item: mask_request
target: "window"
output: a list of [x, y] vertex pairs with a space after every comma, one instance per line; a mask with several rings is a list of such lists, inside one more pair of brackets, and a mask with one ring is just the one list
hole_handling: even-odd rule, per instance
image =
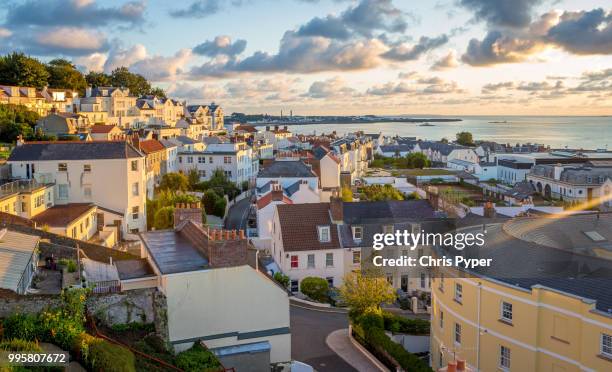
[[224, 156], [224, 164], [231, 164], [232, 162], [232, 158], [229, 156]]
[[68, 185], [66, 184], [59, 184], [58, 187], [58, 198], [61, 199], [68, 199], [69, 195], [68, 196], [69, 192]]
[[205, 157], [198, 157], [198, 163], [205, 163]]
[[455, 294], [454, 298], [456, 302], [462, 303], [462, 285], [457, 283], [455, 285]]
[[132, 218], [133, 220], [137, 220], [139, 217], [139, 206], [134, 206], [132, 209]]
[[213, 162], [213, 158], [211, 155], [209, 158], [209, 163], [212, 164]]
[[420, 284], [421, 288], [426, 288], [426, 284], [425, 275], [426, 274], [422, 273], [420, 275]]
[[353, 240], [359, 241], [362, 240], [363, 234], [363, 230], [361, 226], [353, 226], [352, 228]]
[[460, 324], [456, 323], [455, 322], [455, 327], [454, 342], [457, 344], [461, 344], [461, 333], [462, 329]]
[[361, 252], [359, 251], [354, 251], [353, 253], [352, 251], [353, 259], [353, 264], [360, 264], [361, 258]]
[[294, 293], [298, 292], [299, 288], [299, 284], [298, 280], [291, 280], [291, 283], [290, 288], [292, 293]]
[[85, 222], [85, 227], [88, 228], [89, 228], [90, 224], [90, 220], [89, 217], [90, 216], [86, 217]]
[[59, 163], [58, 166], [58, 171], [61, 172], [66, 172], [67, 170], [67, 163]]
[[318, 235], [319, 241], [323, 243], [328, 242], [330, 242], [330, 227], [328, 226], [319, 226], [318, 229]]
[[510, 367], [510, 363], [511, 353], [510, 348], [504, 346], [500, 346], [500, 367], [504, 370], [508, 370]]
[[76, 225], [74, 228], [73, 226], [72, 233], [72, 237], [76, 238], [77, 236], [77, 230]]
[[384, 225], [383, 228], [383, 233], [388, 234], [392, 234], [393, 232], [393, 225]]
[[501, 307], [501, 319], [508, 322], [512, 322], [513, 314], [513, 305], [510, 303], [503, 301], [502, 300]]
[[140, 183], [136, 182], [132, 184], [132, 195], [134, 196], [138, 196], [139, 194], [139, 184]]
[[334, 265], [334, 260], [333, 253], [326, 253], [326, 267], [333, 267]]
[[444, 292], [444, 274], [442, 273], [440, 273], [439, 284], [439, 290], [442, 292]]
[[84, 164], [83, 169], [84, 172], [91, 172], [91, 165], [89, 164]]
[[200, 178], [202, 178], [206, 177], [206, 170], [199, 170], [198, 173]]
[[307, 267], [310, 268], [314, 268], [315, 266], [315, 255], [313, 254], [308, 254], [307, 259]]
[[188, 156], [187, 159], [187, 163], [192, 164], [193, 162], [193, 158], [192, 156]]
[[328, 287], [330, 288], [334, 287], [334, 277], [326, 277], [326, 279], [328, 283]]
[[443, 329], [444, 327], [444, 312], [441, 310], [440, 309], [439, 324], [440, 328]]
[[601, 354], [607, 357], [612, 357], [612, 335], [602, 333], [601, 338]]
[[138, 160], [132, 160], [131, 163], [131, 170], [134, 171], [138, 171]]
[[182, 163], [182, 156], [178, 157], [179, 164], [180, 163]]
[[298, 268], [299, 266], [299, 259], [297, 255], [292, 255], [290, 259], [291, 268]]

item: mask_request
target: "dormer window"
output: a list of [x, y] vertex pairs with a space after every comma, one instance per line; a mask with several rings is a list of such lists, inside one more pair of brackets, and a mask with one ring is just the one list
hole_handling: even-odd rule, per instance
[[363, 237], [363, 230], [362, 226], [353, 226], [352, 228], [353, 240], [357, 241], [361, 241]]
[[318, 234], [319, 242], [324, 243], [330, 242], [331, 241], [330, 232], [330, 226], [318, 226]]

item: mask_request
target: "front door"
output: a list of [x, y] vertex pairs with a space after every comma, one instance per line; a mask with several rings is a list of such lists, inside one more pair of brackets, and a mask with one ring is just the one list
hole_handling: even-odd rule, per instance
[[401, 290], [406, 293], [408, 292], [408, 275], [402, 275], [401, 278]]

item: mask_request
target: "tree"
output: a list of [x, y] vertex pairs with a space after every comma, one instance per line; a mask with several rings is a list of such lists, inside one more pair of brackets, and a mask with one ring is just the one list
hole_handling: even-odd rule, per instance
[[468, 146], [472, 146], [474, 145], [472, 133], [464, 131], [456, 134], [456, 142], [461, 145]]
[[329, 285], [326, 279], [318, 277], [305, 277], [300, 283], [300, 292], [312, 299], [319, 302], [327, 302], [328, 298]]
[[71, 89], [78, 92], [82, 95], [85, 91], [87, 84], [85, 78], [81, 72], [77, 70], [75, 66], [70, 61], [63, 59], [53, 59], [47, 65], [47, 70], [49, 74], [48, 83], [51, 88]]
[[414, 152], [416, 153], [411, 153], [406, 156], [409, 169], [410, 168], [417, 168], [421, 169], [430, 165], [430, 162], [426, 155], [420, 152]]
[[361, 190], [362, 199], [370, 201], [376, 201], [399, 200], [404, 200], [403, 195], [396, 189], [392, 185], [386, 184], [388, 185], [372, 185], [364, 186]]
[[148, 94], [155, 96], [159, 98], [167, 98], [166, 92], [161, 88], [159, 87], [154, 87], [149, 90]]
[[5, 56], [0, 57], [0, 83], [3, 84], [21, 86], [34, 87], [41, 89], [47, 85], [49, 76], [44, 64], [38, 60], [27, 56], [22, 53], [12, 53]]
[[342, 189], [342, 198], [343, 202], [352, 202], [353, 200], [353, 194], [350, 188], [346, 186], [345, 185]]
[[285, 288], [288, 288], [290, 283], [290, 278], [286, 275], [280, 272], [275, 272], [273, 276], [273, 279], [280, 284]]
[[218, 199], [219, 199], [219, 195], [213, 190], [212, 189], [207, 189], [202, 197], [202, 204], [204, 207], [205, 211], [209, 214], [214, 214], [215, 210], [215, 204]]
[[227, 202], [225, 198], [221, 197], [215, 201], [214, 210], [212, 214], [219, 217], [223, 218], [225, 215], [225, 211], [227, 204]]
[[110, 76], [102, 72], [98, 72], [90, 71], [85, 77], [87, 85], [94, 87], [107, 86], [111, 85], [111, 81]]
[[198, 171], [195, 169], [191, 169], [188, 173], [187, 177], [190, 189], [195, 189], [200, 182], [200, 177]]
[[167, 229], [173, 227], [174, 219], [174, 206], [166, 206], [161, 208], [155, 213], [154, 220], [154, 227], [157, 229]]
[[378, 311], [383, 303], [389, 304], [394, 302], [396, 298], [396, 293], [392, 285], [383, 277], [374, 272], [360, 273], [362, 272], [350, 272], [344, 276], [343, 283], [340, 289], [340, 295], [350, 308], [352, 313], [360, 315], [368, 311]]
[[443, 137], [440, 141], [441, 143], [445, 143], [445, 144], [449, 143], [449, 140], [447, 138]]
[[149, 82], [141, 75], [130, 72], [127, 67], [119, 67], [111, 72], [110, 79], [111, 84], [116, 87], [124, 87], [129, 89], [131, 94], [135, 96], [140, 96], [148, 94], [151, 92], [151, 86]]
[[180, 173], [166, 173], [162, 178], [160, 182], [159, 189], [162, 190], [181, 191], [185, 191], [189, 190], [189, 180], [184, 174]]

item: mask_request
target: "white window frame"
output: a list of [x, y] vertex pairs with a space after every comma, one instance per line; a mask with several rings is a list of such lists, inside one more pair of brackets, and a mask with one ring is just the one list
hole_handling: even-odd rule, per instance
[[363, 227], [361, 226], [353, 226], [352, 228], [352, 232], [353, 240], [357, 241], [361, 241], [363, 238]]
[[353, 251], [352, 254], [352, 260], [353, 264], [360, 264], [361, 262], [361, 252], [359, 251]]
[[132, 183], [132, 196], [139, 196], [140, 192], [139, 182], [136, 182]]
[[316, 265], [315, 254], [308, 254], [307, 257], [307, 268], [315, 268]]
[[132, 209], [131, 213], [133, 221], [134, 220], [138, 220], [139, 218], [139, 212], [140, 214], [139, 206], [133, 206]]
[[[508, 371], [510, 370], [511, 362], [511, 350], [508, 346], [500, 345], [499, 358], [499, 368], [504, 371]], [[507, 353], [504, 352], [507, 351]]]
[[[317, 228], [318, 232], [318, 236], [319, 242], [323, 243], [327, 243], [331, 241], [331, 230], [330, 226], [326, 225], [324, 226], [318, 226]], [[327, 233], [327, 238], [323, 240], [324, 236], [323, 231]]]
[[461, 345], [462, 332], [462, 328], [461, 324], [457, 323], [455, 323], [453, 340], [456, 345]]
[[601, 355], [606, 356], [604, 357], [612, 358], [612, 335], [604, 333], [601, 333], [600, 340], [600, 349]]
[[[505, 301], [501, 301], [500, 308], [500, 319], [507, 322], [512, 323], [513, 319], [513, 304]], [[504, 307], [509, 306], [509, 310]], [[507, 316], [509, 313], [509, 317]]]
[[[325, 262], [326, 268], [333, 268], [334, 266], [334, 257], [333, 253], [326, 253], [325, 258]], [[331, 265], [329, 259], [331, 256]]]
[[454, 300], [459, 303], [462, 304], [463, 297], [463, 293], [462, 288], [463, 290], [462, 284], [458, 283], [455, 283], [455, 287]]

